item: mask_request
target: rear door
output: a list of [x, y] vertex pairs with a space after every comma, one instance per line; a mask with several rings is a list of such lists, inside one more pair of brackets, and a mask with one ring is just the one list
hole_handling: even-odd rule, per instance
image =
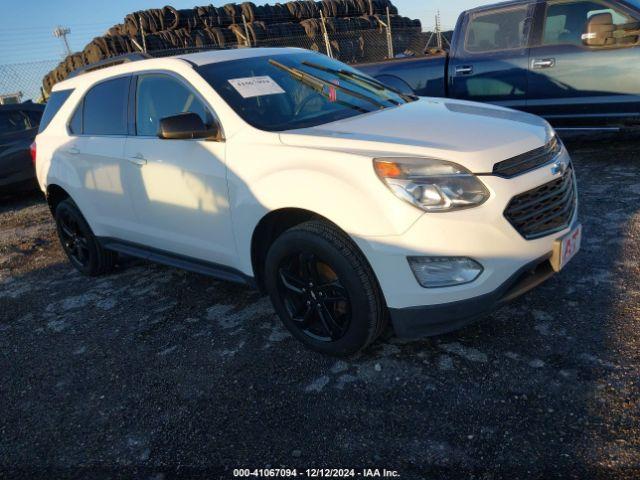
[[597, 124], [604, 121], [612, 123], [627, 117], [640, 115], [640, 52], [638, 31], [640, 23], [633, 12], [619, 2], [570, 0], [558, 0], [539, 5], [535, 44], [530, 50], [528, 111], [545, 117], [557, 125], [564, 126]]
[[235, 244], [232, 231], [227, 189], [225, 155], [226, 145], [224, 141], [202, 140], [171, 140], [158, 138], [159, 123], [162, 118], [187, 112], [197, 113], [206, 125], [218, 120], [209, 105], [186, 80], [170, 72], [156, 72], [138, 75], [134, 89], [136, 135], [128, 138], [124, 155], [129, 162], [128, 187], [131, 193], [139, 224], [136, 243], [183, 256], [220, 264], [229, 265], [235, 262]]
[[527, 84], [527, 72], [529, 53], [528, 43], [532, 22], [533, 4], [522, 4], [508, 7], [474, 12], [467, 14], [461, 26], [462, 37], [456, 44], [456, 49], [453, 53], [449, 69], [451, 96], [455, 98], [491, 103], [516, 108], [524, 108], [526, 104]]
[[81, 211], [91, 210], [89, 221], [97, 235], [124, 239], [128, 239], [136, 228], [136, 219], [129, 194], [126, 188], [126, 163], [123, 156], [125, 141], [128, 131], [127, 112], [130, 76], [123, 76], [103, 81], [91, 87], [77, 107], [68, 126], [70, 137], [69, 142], [64, 146], [65, 156], [72, 164], [78, 178], [69, 181], [79, 186], [75, 195]]

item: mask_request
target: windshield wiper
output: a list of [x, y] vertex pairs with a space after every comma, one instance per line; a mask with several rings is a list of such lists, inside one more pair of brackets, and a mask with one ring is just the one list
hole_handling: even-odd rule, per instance
[[[328, 93], [324, 92], [324, 87], [327, 86], [332, 87], [353, 97], [370, 103], [380, 109], [387, 108], [384, 104], [379, 101], [368, 96], [339, 85], [333, 83], [294, 67], [289, 67], [280, 63], [273, 59], [269, 59], [269, 63], [283, 70], [288, 73], [293, 77], [306, 84], [325, 97], [329, 97]], [[348, 104], [353, 107], [358, 107], [351, 104]]]
[[[414, 101], [418, 99], [417, 95], [410, 94], [406, 94], [395, 88], [390, 86], [388, 86], [377, 80], [369, 77], [363, 74], [342, 69], [335, 69], [319, 65], [312, 62], [305, 61], [301, 64], [325, 72], [345, 76], [353, 79], [357, 79], [380, 91], [388, 90], [398, 95], [406, 101]], [[399, 103], [390, 99], [389, 101], [398, 104]]]

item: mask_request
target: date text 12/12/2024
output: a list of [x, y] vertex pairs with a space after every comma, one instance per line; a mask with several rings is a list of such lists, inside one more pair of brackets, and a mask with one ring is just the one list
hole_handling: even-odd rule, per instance
[[401, 476], [396, 470], [380, 469], [376, 468], [354, 469], [340, 469], [322, 468], [300, 469], [278, 468], [266, 468], [262, 469], [233, 469], [233, 477], [273, 478], [281, 477], [288, 478], [304, 477], [315, 478], [400, 478]]

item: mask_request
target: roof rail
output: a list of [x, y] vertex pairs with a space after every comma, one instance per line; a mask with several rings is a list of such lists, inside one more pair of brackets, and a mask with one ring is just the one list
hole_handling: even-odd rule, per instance
[[79, 68], [70, 73], [68, 77], [69, 78], [93, 71], [109, 67], [126, 63], [142, 60], [154, 58], [145, 53], [131, 53], [107, 58], [97, 62]]

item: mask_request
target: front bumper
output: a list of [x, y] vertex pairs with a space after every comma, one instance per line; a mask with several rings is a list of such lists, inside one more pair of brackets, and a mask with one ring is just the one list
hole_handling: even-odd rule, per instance
[[[498, 305], [519, 295], [541, 283], [554, 273], [549, 261], [556, 241], [566, 235], [577, 222], [577, 203], [568, 227], [536, 239], [525, 239], [505, 217], [504, 212], [513, 197], [562, 177], [549, 167], [543, 167], [528, 173], [509, 179], [488, 175], [481, 178], [491, 194], [487, 202], [475, 208], [442, 214], [424, 214], [402, 235], [390, 237], [361, 237], [355, 239], [370, 263], [377, 277], [386, 301], [396, 333], [404, 337], [414, 337], [451, 331], [489, 312]], [[424, 288], [419, 285], [407, 261], [408, 256], [467, 257], [480, 263], [484, 270], [474, 282], [451, 287]]]
[[436, 305], [389, 309], [392, 325], [397, 336], [406, 339], [413, 339], [447, 333], [453, 331], [482, 318], [501, 305], [516, 298], [541, 284], [555, 273], [549, 260], [550, 255], [541, 258], [524, 266], [513, 275], [496, 290], [473, 298]]

